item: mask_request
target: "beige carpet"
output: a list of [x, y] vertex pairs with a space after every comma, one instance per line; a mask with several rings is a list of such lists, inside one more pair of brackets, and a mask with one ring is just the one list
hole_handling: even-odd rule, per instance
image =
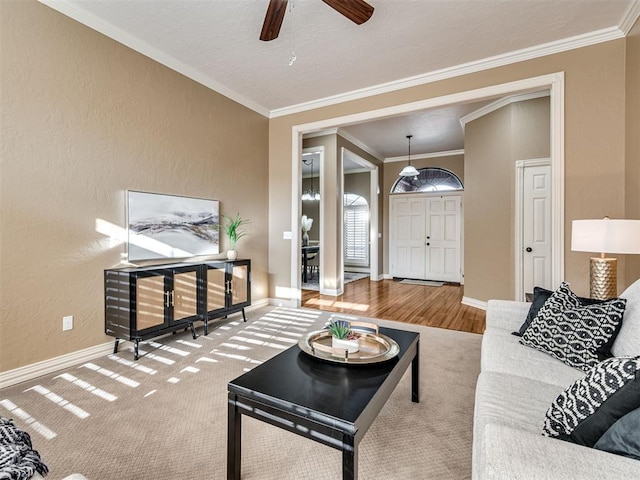
[[[187, 331], [141, 344], [141, 359], [133, 363], [131, 349], [125, 348], [117, 355], [112, 355], [0, 391], [0, 415], [14, 419], [17, 425], [30, 433], [34, 445], [51, 469], [48, 478], [55, 480], [76, 472], [93, 480], [152, 479], [226, 479], [227, 382], [295, 343], [304, 331], [320, 328], [333, 313], [270, 307], [249, 312], [247, 324], [233, 319], [210, 329], [210, 334], [193, 340]], [[405, 375], [361, 443], [359, 453], [359, 479], [470, 479], [474, 385], [479, 371], [480, 335], [378, 320], [379, 325], [421, 331], [421, 403], [410, 402], [410, 371]], [[320, 479], [333, 480], [341, 478], [341, 455], [338, 451], [247, 417], [243, 417], [243, 479]]]

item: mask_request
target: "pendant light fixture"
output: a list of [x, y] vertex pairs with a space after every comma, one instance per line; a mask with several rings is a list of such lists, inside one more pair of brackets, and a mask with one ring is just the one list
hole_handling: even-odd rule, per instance
[[406, 137], [408, 140], [408, 165], [403, 168], [399, 175], [405, 177], [417, 177], [419, 174], [418, 170], [413, 166], [411, 164], [411, 141], [412, 135], [407, 135]]
[[320, 201], [320, 196], [319, 191], [315, 190], [314, 186], [313, 163], [314, 163], [313, 158], [308, 160], [304, 159], [302, 160], [305, 165], [311, 165], [311, 187], [303, 192], [301, 199], [304, 201]]

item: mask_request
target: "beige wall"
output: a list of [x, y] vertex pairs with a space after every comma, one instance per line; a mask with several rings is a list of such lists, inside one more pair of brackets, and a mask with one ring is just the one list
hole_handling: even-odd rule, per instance
[[[640, 21], [637, 21], [627, 38], [626, 47], [626, 96], [625, 100], [626, 108], [626, 181], [625, 185], [626, 205], [626, 213], [625, 218], [634, 219], [640, 219]], [[640, 255], [627, 255], [626, 260], [626, 277], [624, 282], [628, 285], [640, 278]]]
[[465, 167], [464, 256], [465, 296], [485, 301], [492, 298], [514, 298], [514, 288], [515, 251], [514, 247], [515, 223], [515, 161], [550, 157], [550, 119], [549, 98], [545, 97], [509, 105], [468, 123], [465, 130]]
[[[383, 239], [389, 239], [389, 218], [390, 192], [398, 178], [401, 170], [406, 164], [406, 162], [394, 162], [384, 164], [384, 178], [382, 190], [384, 199], [383, 212], [383, 228], [380, 229], [383, 233]], [[412, 160], [412, 165], [417, 168], [436, 167], [446, 169], [457, 175], [464, 185], [464, 155], [451, 155], [449, 156], [437, 157], [433, 158]], [[383, 272], [389, 275], [389, 244], [385, 240], [384, 245], [384, 255]]]
[[[557, 72], [565, 72], [565, 277], [580, 294], [588, 293], [588, 254], [570, 251], [570, 221], [579, 218], [596, 218], [603, 215], [622, 216], [625, 210], [624, 188], [625, 150], [625, 39], [621, 39], [484, 71], [331, 106], [272, 119], [269, 134], [269, 202], [270, 238], [269, 253], [270, 295], [276, 297], [277, 286], [290, 286], [290, 242], [282, 240], [282, 232], [289, 229], [291, 205], [291, 161], [292, 127], [303, 124], [470, 90]], [[624, 268], [624, 259], [620, 259], [620, 268]]]
[[358, 172], [356, 173], [345, 173], [344, 184], [344, 189], [345, 193], [350, 193], [362, 196], [370, 205], [370, 194], [371, 190], [370, 185], [370, 172]]
[[[111, 341], [104, 333], [103, 269], [119, 264], [125, 246], [96, 231], [96, 220], [102, 219], [120, 228], [125, 226], [125, 190], [130, 189], [219, 199], [222, 214], [239, 213], [250, 220], [249, 235], [238, 242], [239, 255], [253, 259], [253, 300], [267, 297], [267, 257], [268, 123], [267, 119], [37, 2], [4, 2], [0, 2], [1, 88], [1, 133], [2, 137], [0, 235], [0, 372]], [[74, 330], [62, 333], [62, 316], [74, 315]]]

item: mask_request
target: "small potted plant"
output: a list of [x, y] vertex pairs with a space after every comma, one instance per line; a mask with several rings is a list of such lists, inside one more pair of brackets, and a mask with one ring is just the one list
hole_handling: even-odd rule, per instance
[[326, 325], [326, 329], [332, 334], [332, 347], [345, 350], [349, 353], [355, 353], [359, 351], [359, 341], [360, 335], [350, 329], [350, 322], [342, 320], [332, 320]]
[[234, 218], [229, 216], [223, 215], [225, 222], [224, 230], [226, 235], [230, 242], [230, 246], [227, 252], [227, 258], [234, 261], [237, 257], [236, 247], [238, 240], [247, 234], [242, 227], [250, 221], [243, 218], [242, 220], [238, 212]]

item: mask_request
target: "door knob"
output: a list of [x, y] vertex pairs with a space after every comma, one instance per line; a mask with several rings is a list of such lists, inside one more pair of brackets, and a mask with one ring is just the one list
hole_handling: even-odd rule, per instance
[[532, 248], [530, 247], [528, 247], [525, 249], [527, 253], [528, 253], [532, 252]]

